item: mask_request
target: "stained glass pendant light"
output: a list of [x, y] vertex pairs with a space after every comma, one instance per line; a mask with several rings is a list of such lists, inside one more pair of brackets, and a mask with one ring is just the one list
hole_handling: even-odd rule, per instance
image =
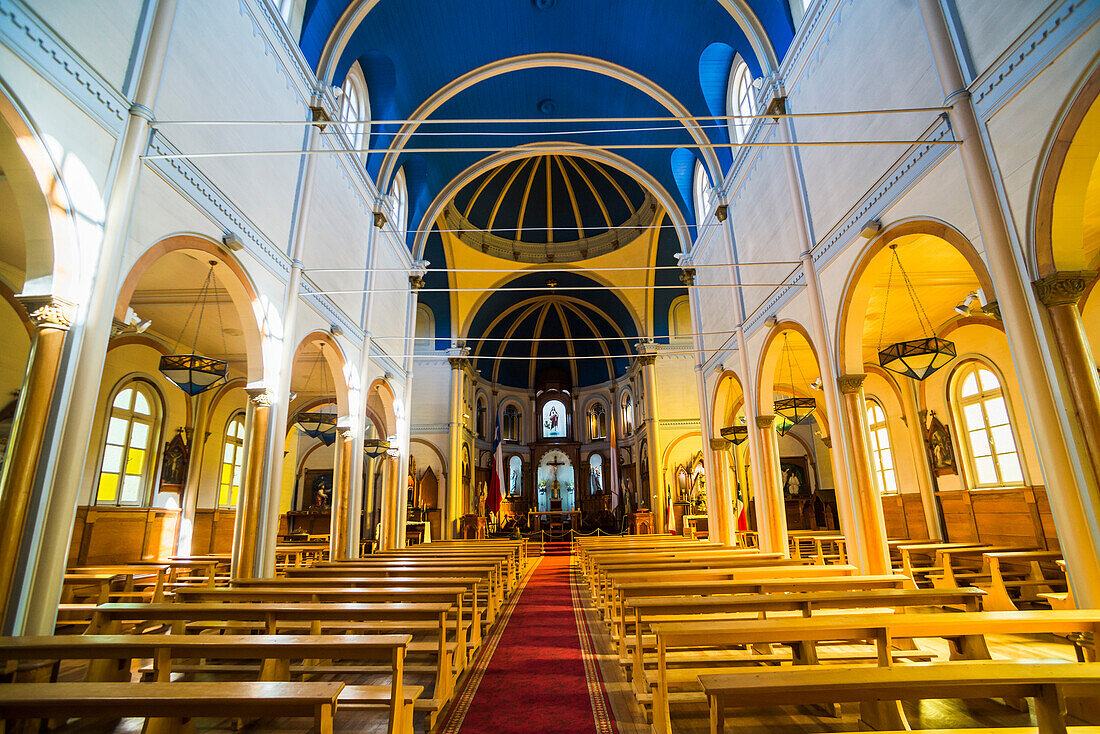
[[[337, 413], [332, 410], [319, 409], [300, 413], [295, 417], [295, 423], [302, 432], [309, 436], [319, 440], [328, 447], [334, 443], [336, 436]], [[327, 395], [327, 368], [322, 371], [321, 380], [321, 391], [323, 395]], [[307, 384], [312, 383], [313, 374], [317, 366], [316, 361], [307, 377]], [[324, 344], [319, 344], [320, 353], [319, 362], [324, 362]]]
[[[160, 358], [159, 371], [188, 394], [194, 396], [227, 381], [227, 362], [197, 354], [197, 342], [206, 305], [213, 293], [215, 283], [213, 273], [217, 260], [209, 262], [210, 267], [198, 298], [182, 328], [173, 354], [165, 355]], [[181, 353], [180, 348], [197, 309], [198, 315], [195, 325], [195, 334], [190, 354]], [[219, 322], [218, 328], [223, 340], [223, 353], [228, 353], [224, 328], [222, 328], [220, 303], [214, 298]]]
[[379, 438], [368, 438], [364, 440], [364, 451], [367, 457], [374, 459], [378, 458], [386, 454], [390, 448], [390, 444], [387, 440]]
[[745, 419], [742, 415], [736, 425], [724, 427], [720, 429], [720, 435], [734, 445], [739, 445], [747, 439], [748, 435], [748, 428], [744, 423]]
[[[786, 434], [796, 425], [800, 423], [812, 414], [816, 409], [816, 400], [811, 397], [803, 397], [794, 396], [774, 401], [774, 410], [781, 419], [777, 424], [777, 430], [781, 436]], [[785, 356], [787, 366], [788, 378], [787, 384], [793, 389], [795, 383], [793, 377], [793, 364], [789, 339], [789, 332], [784, 332], [784, 340], [783, 353], [780, 357], [781, 361]], [[801, 383], [806, 383], [805, 376], [800, 372]], [[782, 362], [779, 370], [782, 379]]]
[[[919, 381], [923, 380], [954, 359], [956, 355], [955, 345], [951, 342], [934, 336], [934, 329], [916, 294], [915, 289], [900, 260], [896, 244], [891, 244], [892, 255], [879, 339], [879, 363], [883, 368]], [[905, 289], [911, 301], [919, 323], [924, 333], [924, 337], [883, 346], [883, 333], [885, 326], [890, 293], [893, 287], [895, 265], [900, 272]]]

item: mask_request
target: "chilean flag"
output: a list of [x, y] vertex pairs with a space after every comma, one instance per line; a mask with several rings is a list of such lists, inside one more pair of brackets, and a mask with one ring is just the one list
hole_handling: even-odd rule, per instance
[[487, 499], [487, 509], [495, 515], [499, 515], [504, 485], [500, 420], [498, 415], [497, 419], [493, 444], [490, 482]]

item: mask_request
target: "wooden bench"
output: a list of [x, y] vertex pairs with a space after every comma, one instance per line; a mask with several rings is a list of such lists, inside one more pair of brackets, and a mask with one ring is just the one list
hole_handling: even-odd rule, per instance
[[[631, 676], [637, 693], [649, 694], [649, 683], [656, 683], [655, 678], [647, 683], [650, 671], [646, 666], [647, 659], [659, 667], [662, 663], [654, 655], [647, 658], [646, 651], [657, 647], [656, 636], [647, 636], [646, 632], [652, 625], [683, 621], [695, 624], [727, 621], [738, 618], [749, 620], [747, 613], [764, 620], [768, 612], [799, 612], [803, 618], [812, 617], [815, 610], [872, 609], [899, 610], [911, 607], [961, 606], [970, 612], [977, 612], [983, 592], [978, 589], [966, 588], [950, 590], [926, 589], [897, 589], [818, 591], [794, 593], [748, 594], [701, 597], [658, 597], [629, 599], [625, 604], [633, 613], [634, 641], [631, 657]], [[921, 660], [929, 656], [902, 649], [896, 657]], [[672, 658], [666, 654], [663, 663], [669, 669]], [[711, 656], [708, 664], [718, 662]]]
[[[973, 579], [972, 583], [987, 592], [987, 596], [983, 601], [983, 607], [989, 611], [1014, 611], [1018, 609], [1016, 602], [1009, 593], [1010, 588], [1019, 589], [1019, 600], [1036, 601], [1041, 598], [1040, 593], [1053, 593], [1052, 586], [1065, 586], [1066, 578], [1058, 579], [1047, 578], [1041, 566], [1042, 562], [1056, 562], [1062, 559], [1062, 553], [1058, 551], [1016, 551], [1014, 552], [987, 552], [984, 556], [983, 566], [989, 571], [989, 579]], [[1025, 578], [1012, 580], [1007, 578], [1003, 568], [1004, 564], [1026, 565], [1029, 569]]]
[[[931, 573], [941, 570], [939, 554], [946, 550], [981, 547], [982, 543], [964, 543], [930, 542], [924, 541], [900, 544], [895, 547], [901, 558], [901, 573], [912, 580], [913, 588], [918, 586], [918, 581], [923, 579]], [[922, 564], [917, 562], [917, 556], [927, 556], [931, 562]]]
[[[403, 685], [405, 652], [411, 641], [411, 635], [328, 635], [306, 636], [269, 635], [82, 635], [0, 638], [0, 660], [111, 660], [113, 670], [89, 667], [88, 675], [107, 674], [116, 682], [129, 682], [133, 658], [152, 658], [151, 676], [157, 682], [169, 682], [174, 672], [235, 673], [254, 671], [260, 681], [290, 681], [292, 673], [305, 674], [320, 672], [320, 668], [307, 662], [295, 671], [290, 661], [338, 660], [345, 664], [323, 671], [343, 673], [379, 672], [377, 667], [366, 667], [363, 663], [387, 663], [380, 670], [391, 675], [389, 686], [346, 686], [340, 693], [339, 704], [356, 709], [384, 709], [387, 713], [389, 734], [412, 734], [412, 707], [423, 692], [423, 687]], [[212, 664], [174, 666], [173, 661], [203, 658], [222, 660], [262, 660], [251, 666]], [[88, 682], [105, 682], [89, 678]]]
[[[445, 603], [311, 603], [221, 602], [211, 603], [109, 604], [96, 607], [88, 634], [119, 634], [124, 622], [155, 623], [170, 625], [173, 633], [182, 635], [189, 628], [232, 630], [254, 627], [266, 634], [307, 631], [312, 635], [320, 635], [325, 628], [343, 631], [429, 635], [437, 638], [425, 647], [411, 642], [406, 650], [411, 654], [429, 654], [434, 660], [430, 667], [435, 679], [431, 698], [418, 700], [417, 708], [428, 712], [432, 721], [450, 700], [456, 679], [465, 661], [458, 656], [459, 642], [448, 639], [451, 626], [446, 618], [453, 605]], [[414, 667], [406, 663], [406, 671]]]
[[988, 577], [989, 571], [985, 564], [984, 557], [986, 553], [1001, 552], [1032, 551], [1034, 547], [1004, 546], [992, 546], [987, 545], [978, 547], [944, 550], [939, 555], [939, 561], [942, 567], [937, 571], [927, 575], [933, 585], [954, 588], [979, 578]]
[[[668, 667], [662, 662], [670, 649], [688, 649], [727, 648], [739, 645], [776, 644], [791, 645], [794, 660], [804, 664], [814, 664], [817, 660], [816, 643], [874, 641], [879, 666], [893, 666], [892, 646], [895, 639], [940, 638], [950, 641], [952, 659], [990, 659], [985, 634], [1090, 633], [1093, 655], [1100, 640], [1094, 633], [1100, 629], [1100, 611], [1051, 612], [1046, 610], [1025, 612], [921, 613], [829, 615], [809, 619], [785, 618], [718, 623], [676, 622], [651, 625], [657, 639], [658, 680], [653, 693], [654, 724], [658, 732], [670, 732]], [[899, 724], [900, 709], [884, 707], [880, 714], [888, 724]], [[694, 688], [690, 681], [676, 681]]]
[[1067, 728], [1061, 700], [1096, 696], [1100, 689], [1100, 663], [1000, 662], [948, 663], [880, 668], [845, 666], [822, 668], [789, 668], [777, 671], [746, 670], [735, 673], [700, 676], [699, 681], [708, 701], [711, 734], [720, 734], [724, 729], [724, 713], [727, 708], [789, 705], [793, 701], [803, 704], [856, 702], [873, 703], [885, 701], [954, 698], [1026, 697], [1034, 699], [1039, 734], [1066, 734]]
[[316, 734], [332, 734], [334, 713], [344, 684], [337, 682], [218, 682], [132, 683], [108, 682], [104, 683], [17, 683], [0, 685], [0, 719], [5, 721], [22, 719], [70, 717], [147, 717], [144, 732], [193, 731], [192, 719], [196, 717], [264, 717], [312, 717]]

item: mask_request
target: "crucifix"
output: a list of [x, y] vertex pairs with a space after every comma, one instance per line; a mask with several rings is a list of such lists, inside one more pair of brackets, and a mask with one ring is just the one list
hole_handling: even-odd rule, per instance
[[547, 462], [547, 466], [553, 467], [553, 480], [551, 484], [551, 499], [560, 499], [560, 484], [557, 477], [559, 468], [566, 465], [566, 462], [560, 459], [554, 459], [556, 460]]

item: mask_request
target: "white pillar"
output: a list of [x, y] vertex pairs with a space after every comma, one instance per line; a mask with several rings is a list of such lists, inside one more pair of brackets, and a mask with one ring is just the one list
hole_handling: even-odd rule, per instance
[[177, 0], [153, 0], [156, 4], [144, 53], [139, 55], [140, 72], [135, 93], [110, 175], [101, 247], [96, 259], [97, 268], [84, 309], [76, 316], [80, 327], [68, 365], [64, 398], [70, 401], [66, 409], [52, 419], [63, 426], [53, 463], [40, 463], [40, 479], [35, 482], [25, 525], [22, 557], [27, 559], [13, 578], [9, 608], [4, 631], [31, 634], [52, 634], [78, 498], [83, 490], [82, 477], [111, 329], [124, 257], [125, 244], [142, 166], [141, 157], [147, 150], [155, 107], [177, 7]]

